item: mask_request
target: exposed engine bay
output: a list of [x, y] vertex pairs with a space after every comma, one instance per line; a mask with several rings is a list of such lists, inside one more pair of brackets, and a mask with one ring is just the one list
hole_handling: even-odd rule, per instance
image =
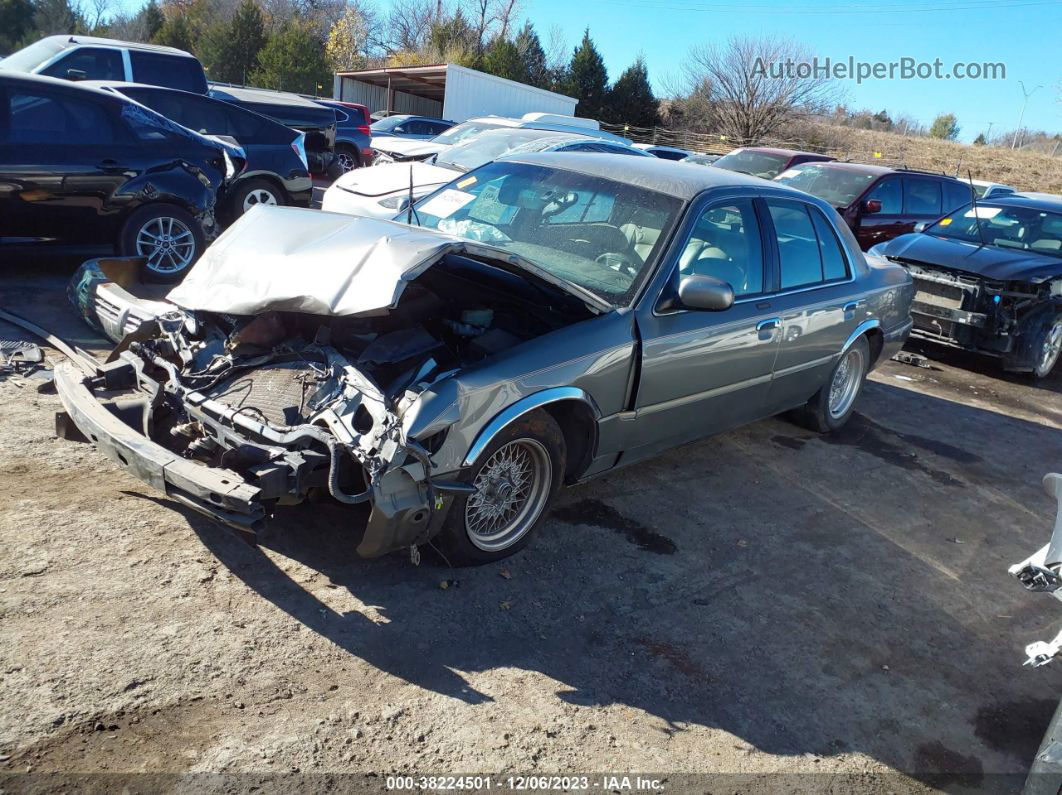
[[[366, 501], [389, 469], [416, 468], [426, 506], [435, 500], [428, 459], [441, 439], [404, 439], [400, 417], [427, 386], [533, 338], [594, 315], [590, 307], [555, 288], [471, 257], [449, 253], [405, 288], [396, 306], [366, 315], [330, 316], [281, 311], [245, 316], [174, 309], [141, 326], [115, 349], [103, 377], [111, 391], [110, 410], [158, 444], [182, 457], [236, 473], [259, 489], [263, 504], [290, 504], [325, 491], [344, 504]], [[254, 524], [239, 518], [231, 524]]]

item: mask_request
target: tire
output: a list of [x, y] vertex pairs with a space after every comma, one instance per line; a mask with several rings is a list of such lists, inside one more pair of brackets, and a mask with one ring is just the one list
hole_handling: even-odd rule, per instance
[[[119, 254], [123, 256], [141, 256], [149, 259], [144, 269], [144, 280], [165, 283], [172, 283], [181, 280], [202, 253], [206, 246], [205, 236], [200, 225], [191, 214], [176, 205], [168, 204], [152, 204], [140, 208], [131, 214], [122, 227], [117, 246]], [[152, 246], [153, 239], [159, 241]]]
[[[481, 454], [466, 480], [478, 489], [475, 494], [460, 494], [454, 501], [435, 542], [452, 565], [474, 565], [487, 563], [505, 558], [524, 547], [545, 515], [563, 479], [566, 451], [563, 433], [555, 420], [546, 412], [537, 409], [519, 418], [500, 432]], [[514, 476], [522, 472], [530, 476], [523, 501], [510, 497]], [[490, 509], [504, 507], [507, 502], [510, 507], [505, 513], [492, 518]]]
[[336, 145], [335, 153], [337, 161], [343, 170], [343, 174], [361, 167], [361, 158], [360, 154], [356, 148], [347, 144]]
[[1044, 318], [1034, 336], [1031, 348], [1033, 369], [1032, 376], [1038, 379], [1046, 378], [1052, 373], [1062, 355], [1062, 313]]
[[860, 336], [839, 358], [826, 381], [805, 406], [791, 413], [791, 417], [797, 424], [820, 433], [834, 432], [844, 426], [852, 414], [870, 368], [870, 346], [866, 336]]
[[281, 188], [269, 180], [258, 178], [254, 178], [239, 183], [233, 192], [229, 201], [230, 214], [233, 220], [237, 219], [254, 206], [258, 204], [275, 205], [283, 205], [287, 204], [286, 196]]

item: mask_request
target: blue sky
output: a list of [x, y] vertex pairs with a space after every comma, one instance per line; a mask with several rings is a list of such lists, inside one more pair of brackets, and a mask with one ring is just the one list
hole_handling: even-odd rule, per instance
[[[859, 84], [844, 80], [851, 108], [887, 109], [893, 117], [904, 113], [928, 125], [939, 112], [955, 112], [962, 128], [960, 139], [968, 142], [994, 122], [993, 132], [1015, 129], [1023, 100], [1019, 79], [1029, 90], [1042, 85], [1028, 100], [1023, 126], [1062, 132], [1062, 67], [1058, 46], [1062, 20], [1061, 0], [811, 0], [589, 0], [521, 0], [521, 15], [531, 20], [545, 43], [552, 28], [560, 27], [572, 48], [588, 25], [613, 79], [640, 53], [645, 56], [655, 88], [662, 93], [669, 76], [678, 76], [690, 46], [724, 40], [731, 35], [766, 35], [791, 37], [822, 58], [891, 62], [906, 56], [928, 63], [939, 57], [948, 71], [955, 62], [1003, 62], [1006, 66], [1006, 80], [872, 80]], [[136, 0], [124, 0], [125, 7], [142, 5]], [[383, 11], [391, 0], [376, 0]]]
[[821, 58], [892, 61], [906, 55], [922, 62], [940, 58], [948, 71], [955, 62], [1003, 62], [1006, 66], [1006, 80], [909, 80], [845, 81], [850, 107], [888, 110], [893, 116], [905, 113], [928, 124], [938, 112], [955, 112], [962, 128], [961, 139], [969, 141], [994, 121], [993, 133], [1016, 127], [1023, 100], [1019, 79], [1029, 88], [1044, 85], [1029, 98], [1023, 123], [1028, 128], [1062, 132], [1062, 62], [1059, 58], [1059, 32], [1062, 28], [1062, 2], [1041, 0], [870, 0], [834, 0], [781, 2], [774, 0], [529, 0], [523, 10], [543, 36], [554, 25], [561, 25], [573, 47], [587, 25], [614, 79], [639, 52], [644, 53], [655, 88], [662, 88], [669, 74], [679, 75], [686, 54], [693, 45], [721, 41], [734, 34], [785, 36], [797, 40]]

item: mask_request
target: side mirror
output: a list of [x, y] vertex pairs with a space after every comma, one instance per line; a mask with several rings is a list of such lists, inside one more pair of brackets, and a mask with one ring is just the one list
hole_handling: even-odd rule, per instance
[[913, 231], [916, 233], [920, 233], [925, 231], [928, 225], [926, 222], [919, 222], [914, 225]]
[[68, 69], [66, 73], [67, 80], [76, 81], [86, 80], [89, 77], [85, 71], [77, 69]]
[[728, 309], [734, 304], [734, 293], [731, 285], [716, 278], [704, 275], [690, 275], [681, 279], [678, 289], [678, 304], [676, 308], [704, 311], [723, 311]]
[[864, 201], [862, 209], [865, 214], [876, 214], [882, 212], [882, 204], [880, 200], [871, 200]]

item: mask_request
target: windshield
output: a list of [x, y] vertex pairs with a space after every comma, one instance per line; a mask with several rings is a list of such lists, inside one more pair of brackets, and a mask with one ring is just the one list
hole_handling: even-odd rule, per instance
[[67, 39], [63, 37], [49, 37], [40, 40], [15, 52], [9, 56], [0, 60], [0, 68], [16, 71], [30, 72], [56, 55], [66, 47]]
[[503, 127], [503, 125], [490, 122], [476, 121], [472, 121], [459, 124], [449, 129], [445, 132], [431, 139], [433, 143], [447, 145], [447, 146], [459, 143], [486, 130], [497, 129]]
[[987, 245], [1003, 248], [1016, 249], [1062, 258], [1062, 214], [1024, 207], [1006, 206], [979, 203], [975, 212], [973, 205], [968, 205], [941, 219], [926, 230], [927, 234], [979, 244], [983, 241]]
[[406, 121], [411, 117], [404, 115], [390, 116], [374, 122], [369, 126], [371, 130], [378, 133], [385, 132], [389, 132]]
[[[560, 169], [499, 160], [458, 179], [416, 204], [414, 223], [466, 239], [486, 243], [517, 254], [554, 277], [587, 290], [613, 307], [628, 304], [642, 281], [648, 277], [682, 208], [681, 200], [652, 191]], [[638, 241], [653, 241], [641, 246]]]
[[738, 150], [716, 160], [714, 165], [729, 170], [761, 177], [771, 179], [781, 172], [789, 159], [787, 155], [771, 154], [748, 150]]
[[804, 164], [788, 169], [776, 177], [774, 181], [819, 197], [835, 207], [842, 208], [850, 205], [876, 177], [876, 175], [834, 167], [811, 164]]
[[443, 151], [436, 158], [435, 164], [463, 171], [469, 171], [514, 151], [525, 152], [538, 151], [571, 138], [558, 136], [555, 132], [531, 129], [520, 129], [506, 128], [483, 132]]

